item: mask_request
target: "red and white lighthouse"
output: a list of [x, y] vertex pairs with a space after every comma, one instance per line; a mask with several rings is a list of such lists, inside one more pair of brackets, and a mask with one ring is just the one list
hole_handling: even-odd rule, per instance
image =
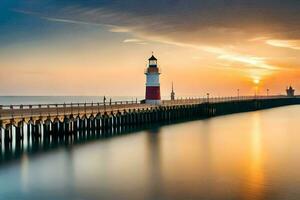
[[160, 71], [157, 65], [157, 59], [152, 55], [148, 60], [149, 62], [148, 67], [145, 71], [146, 79], [146, 89], [145, 102], [148, 104], [160, 104], [161, 100], [160, 91], [160, 80], [159, 82]]

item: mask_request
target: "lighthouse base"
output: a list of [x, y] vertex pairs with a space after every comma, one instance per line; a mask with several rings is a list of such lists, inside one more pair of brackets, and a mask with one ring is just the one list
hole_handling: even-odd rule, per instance
[[161, 104], [161, 100], [147, 100], [146, 98], [145, 103], [147, 104], [156, 105], [160, 105]]

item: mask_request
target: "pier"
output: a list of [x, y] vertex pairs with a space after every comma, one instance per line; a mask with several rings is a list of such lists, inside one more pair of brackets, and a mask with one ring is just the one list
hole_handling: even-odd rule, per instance
[[0, 106], [0, 125], [1, 129], [0, 136], [1, 151], [22, 148], [24, 144], [39, 143], [45, 141], [73, 140], [91, 134], [101, 135], [110, 134], [115, 134], [129, 127], [136, 127], [158, 123], [170, 123], [183, 120], [207, 118], [227, 114], [251, 111], [289, 105], [300, 104], [300, 100], [299, 96], [290, 97], [284, 96], [242, 96], [240, 97], [198, 98], [192, 98], [172, 100], [164, 100], [158, 105], [145, 104], [134, 101], [126, 101], [94, 103], [49, 104], [29, 105], [4, 105]]

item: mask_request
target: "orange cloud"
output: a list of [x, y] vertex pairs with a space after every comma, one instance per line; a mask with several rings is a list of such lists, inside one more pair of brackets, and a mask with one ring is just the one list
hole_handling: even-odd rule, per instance
[[295, 50], [300, 50], [300, 40], [277, 40], [273, 39], [275, 40], [268, 40], [265, 42], [269, 45], [277, 47], [286, 48], [287, 48]]

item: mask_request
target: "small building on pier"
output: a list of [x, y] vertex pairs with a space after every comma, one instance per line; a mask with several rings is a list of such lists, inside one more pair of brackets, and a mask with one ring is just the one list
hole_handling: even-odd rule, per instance
[[292, 86], [288, 86], [290, 87], [287, 87], [286, 92], [288, 97], [294, 97], [295, 95], [294, 96], [295, 90]]
[[173, 86], [173, 81], [172, 84], [172, 88], [171, 95], [170, 96], [172, 101], [175, 100], [175, 94]]

